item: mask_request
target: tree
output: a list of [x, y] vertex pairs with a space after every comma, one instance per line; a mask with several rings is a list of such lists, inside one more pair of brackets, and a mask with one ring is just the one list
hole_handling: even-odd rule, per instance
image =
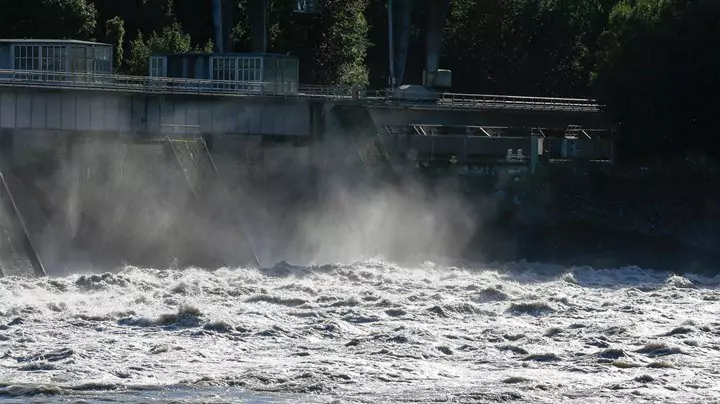
[[369, 44], [368, 37], [368, 25], [365, 19], [365, 10], [368, 4], [368, 0], [326, 0], [321, 3], [320, 9], [322, 26], [325, 33], [322, 41], [317, 45], [314, 56], [315, 65], [319, 68], [316, 78], [320, 83], [354, 86], [366, 86], [368, 82], [368, 72], [365, 61]]
[[96, 11], [93, 4], [84, 0], [11, 0], [9, 4], [4, 4], [0, 13], [0, 37], [11, 38], [63, 38], [88, 40], [93, 39], [96, 23]]
[[114, 66], [116, 73], [121, 70], [124, 57], [124, 41], [125, 33], [124, 22], [120, 17], [116, 16], [106, 21], [105, 40], [109, 43], [114, 44]]
[[720, 156], [720, 147], [714, 139], [716, 112], [720, 106], [715, 93], [720, 83], [720, 50], [716, 47], [720, 36], [720, 8], [717, 2], [682, 0], [624, 0], [614, 7], [610, 16], [608, 30], [603, 34], [596, 83], [597, 94], [608, 106], [609, 111], [622, 123], [622, 151], [635, 156], [658, 155], [668, 158], [682, 158], [688, 151], [701, 151], [705, 154]]
[[[351, 86], [366, 86], [368, 82], [368, 73], [365, 61], [369, 44], [368, 37], [368, 25], [364, 15], [369, 0], [324, 0], [319, 3], [318, 14], [304, 15], [293, 12], [295, 0], [271, 0], [270, 7], [268, 38], [268, 48], [270, 52], [297, 56], [300, 62], [300, 81], [305, 83], [336, 84]], [[248, 50], [250, 45], [249, 39], [251, 22], [259, 17], [250, 14], [254, 10], [248, 7], [248, 0], [241, 0], [238, 16], [238, 24], [234, 32], [239, 50]]]
[[137, 38], [131, 42], [131, 51], [128, 63], [129, 73], [137, 75], [146, 75], [148, 72], [148, 67], [149, 57], [153, 54], [186, 53], [194, 49], [191, 46], [191, 38], [189, 34], [184, 33], [179, 23], [173, 23], [165, 27], [159, 32], [153, 31], [146, 41], [140, 31]]
[[[670, 76], [673, 50], [678, 45], [675, 33], [682, 11], [675, 8], [682, 3], [668, 0], [642, 0], [632, 1], [623, 0], [613, 8], [609, 18], [609, 27], [602, 37], [596, 83], [597, 94], [608, 106], [609, 110], [623, 126], [622, 140], [624, 153], [636, 155], [644, 149], [653, 154], [667, 154], [670, 144], [666, 141], [672, 130], [667, 125], [669, 120], [680, 111], [670, 111], [673, 81], [680, 78]], [[645, 134], [649, 132], [654, 133], [652, 141]]]
[[454, 0], [445, 29], [445, 66], [453, 70], [454, 82], [461, 86], [463, 92], [486, 92], [548, 96], [589, 96], [592, 75], [595, 69], [597, 41], [605, 27], [611, 4], [617, 0], [506, 0], [490, 1]]

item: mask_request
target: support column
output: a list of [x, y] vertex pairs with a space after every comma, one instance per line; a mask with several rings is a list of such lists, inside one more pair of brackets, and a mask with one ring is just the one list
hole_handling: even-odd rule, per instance
[[[233, 21], [233, 8], [235, 5], [235, 1], [223, 0], [213, 0], [213, 17], [215, 29], [215, 46], [217, 52], [230, 52], [232, 49], [231, 36]], [[251, 1], [250, 3], [255, 3], [255, 1]]]
[[413, 0], [393, 0], [389, 2], [389, 16], [392, 20], [391, 26], [392, 30], [389, 36], [394, 55], [393, 56], [393, 64], [394, 86], [398, 87], [403, 84], [403, 80], [405, 72], [410, 35], [410, 25]]
[[435, 79], [439, 68], [439, 64], [442, 48], [442, 30], [444, 26], [445, 18], [450, 8], [450, 0], [427, 0], [427, 14], [428, 18], [427, 23], [426, 56], [424, 83], [425, 87], [433, 87], [435, 84]]
[[251, 28], [251, 36], [252, 52], [261, 53], [267, 53], [268, 49], [268, 32], [269, 26], [268, 22], [269, 12], [269, 0], [252, 0], [248, 2], [248, 11]]

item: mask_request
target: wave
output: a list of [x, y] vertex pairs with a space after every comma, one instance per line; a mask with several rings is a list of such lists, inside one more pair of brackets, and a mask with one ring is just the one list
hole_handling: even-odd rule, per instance
[[375, 259], [346, 265], [296, 266], [285, 263], [264, 269], [167, 270], [127, 267], [116, 273], [72, 275], [47, 279], [0, 278], [0, 366], [4, 373], [0, 394], [9, 397], [58, 396], [111, 393], [120, 401], [135, 401], [149, 390], [199, 399], [215, 389], [236, 389], [233, 394], [272, 394], [271, 403], [293, 393], [296, 401], [396, 401], [405, 395], [418, 402], [445, 400], [490, 402], [499, 397], [532, 400], [586, 401], [600, 394], [620, 400], [627, 390], [643, 385], [646, 398], [673, 401], [673, 396], [701, 400], [719, 393], [712, 380], [713, 352], [720, 343], [720, 324], [712, 315], [720, 298], [720, 278], [649, 270], [636, 267], [600, 269], [519, 262], [499, 264], [421, 262], [417, 265], [398, 265]]

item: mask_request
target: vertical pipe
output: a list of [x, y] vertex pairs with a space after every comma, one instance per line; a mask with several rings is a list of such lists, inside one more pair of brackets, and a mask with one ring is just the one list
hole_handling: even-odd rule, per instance
[[266, 53], [268, 48], [268, 36], [269, 0], [248, 0], [248, 5], [247, 3], [250, 26], [250, 35], [252, 47], [252, 52], [257, 53]]
[[237, 2], [234, 0], [223, 0], [223, 9], [222, 13], [223, 21], [223, 46], [224, 44], [223, 52], [229, 52], [233, 51], [232, 31], [234, 23], [234, 12], [237, 7]]
[[424, 80], [426, 86], [431, 87], [434, 85], [436, 74], [439, 68], [439, 63], [442, 45], [442, 29], [444, 24], [444, 20], [450, 7], [450, 0], [428, 0], [427, 12], [428, 16], [427, 27], [426, 52], [425, 75]]
[[262, 12], [262, 24], [263, 28], [262, 35], [263, 40], [262, 41], [262, 53], [268, 53], [268, 41], [269, 19], [269, 0], [261, 0], [263, 9]]
[[394, 90], [396, 86], [395, 75], [395, 68], [394, 61], [395, 55], [394, 51], [393, 14], [393, 0], [388, 0], [388, 35], [389, 57], [389, 83], [390, 89]]
[[394, 16], [393, 26], [396, 30], [393, 35], [394, 45], [394, 75], [396, 82], [396, 86], [402, 85], [405, 72], [410, 35], [410, 28], [413, 0], [395, 0], [393, 3], [393, 18]]
[[223, 7], [222, 0], [213, 0], [213, 18], [215, 29], [215, 42], [216, 52], [221, 52], [225, 49], [224, 44], [222, 9]]

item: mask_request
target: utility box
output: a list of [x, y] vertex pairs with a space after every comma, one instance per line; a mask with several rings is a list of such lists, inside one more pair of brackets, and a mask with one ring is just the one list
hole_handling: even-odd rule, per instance
[[446, 89], [451, 87], [452, 83], [452, 74], [451, 70], [445, 69], [438, 69], [437, 72], [428, 72], [425, 70], [423, 71], [424, 83], [425, 87]]

